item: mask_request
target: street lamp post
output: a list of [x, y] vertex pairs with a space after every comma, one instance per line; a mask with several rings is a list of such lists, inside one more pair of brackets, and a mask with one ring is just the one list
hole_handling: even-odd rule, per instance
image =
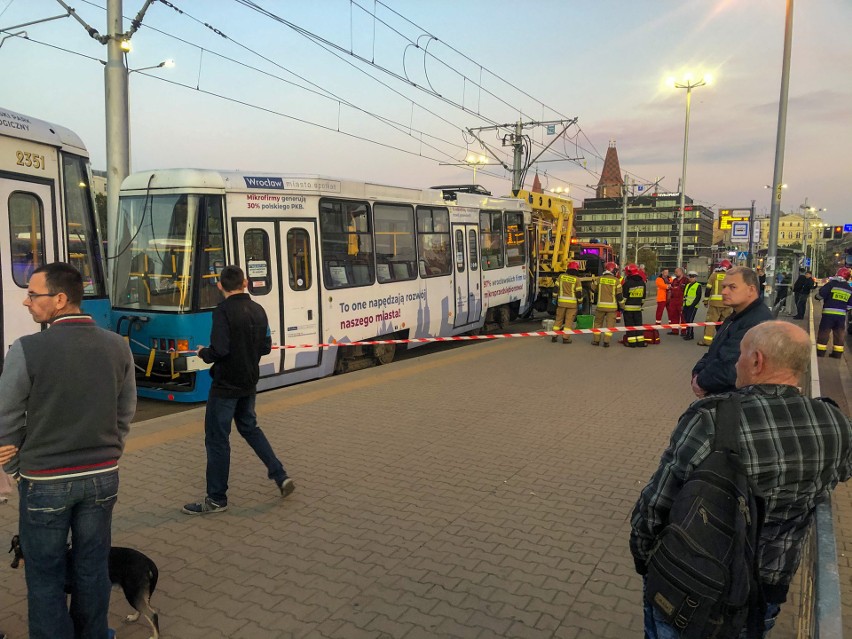
[[[808, 206], [808, 197], [805, 198], [805, 203], [798, 207], [803, 211], [803, 228], [802, 251], [805, 261], [807, 259], [809, 224], [810, 216], [817, 212], [825, 211], [828, 209], [822, 208], [817, 209], [817, 208]], [[796, 262], [794, 276], [798, 277], [799, 268], [798, 267], [798, 262]]]
[[682, 171], [680, 191], [679, 222], [677, 261], [677, 266], [683, 267], [683, 246], [685, 210], [686, 172], [687, 166], [689, 126], [691, 102], [691, 95], [692, 89], [706, 85], [710, 83], [712, 79], [708, 74], [694, 82], [691, 74], [687, 74], [682, 82], [677, 81], [673, 78], [669, 78], [670, 85], [678, 89], [686, 89], [686, 108], [684, 137]]

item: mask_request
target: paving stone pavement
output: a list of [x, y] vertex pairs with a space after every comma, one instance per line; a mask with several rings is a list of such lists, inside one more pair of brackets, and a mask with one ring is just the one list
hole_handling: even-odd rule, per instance
[[[689, 370], [705, 349], [666, 335], [661, 345], [638, 350], [592, 348], [586, 335], [569, 345], [531, 338], [484, 342], [259, 395], [258, 410], [261, 425], [299, 488], [284, 501], [246, 444], [234, 433], [228, 512], [204, 517], [183, 516], [179, 507], [204, 495], [203, 408], [135, 424], [121, 466], [120, 499], [114, 514], [113, 544], [136, 547], [155, 559], [161, 574], [153, 603], [159, 608], [163, 638], [333, 638], [502, 637], [563, 639], [642, 636], [641, 585], [628, 550], [629, 517], [638, 492], [654, 470], [676, 420], [692, 399]], [[4, 568], [0, 582], [0, 627], [13, 639], [26, 637], [24, 572]], [[147, 626], [120, 621], [131, 609], [115, 590], [109, 618], [120, 639], [148, 638]], [[0, 541], [17, 530], [17, 499], [0, 508]], [[792, 637], [780, 627], [773, 639]]]

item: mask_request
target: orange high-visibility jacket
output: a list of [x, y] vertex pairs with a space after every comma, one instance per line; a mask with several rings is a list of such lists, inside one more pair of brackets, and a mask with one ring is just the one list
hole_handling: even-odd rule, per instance
[[670, 286], [669, 281], [661, 275], [656, 278], [656, 288], [657, 286], [656, 301], [659, 302], [666, 302], [668, 298], [668, 294]]

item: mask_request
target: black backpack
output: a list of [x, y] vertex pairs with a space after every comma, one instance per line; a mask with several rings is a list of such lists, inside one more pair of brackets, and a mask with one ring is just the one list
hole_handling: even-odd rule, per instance
[[764, 501], [751, 484], [739, 457], [737, 436], [741, 411], [738, 397], [733, 395], [717, 404], [716, 431], [711, 454], [690, 474], [673, 502], [668, 523], [656, 540], [647, 565], [646, 598], [680, 634], [681, 639], [724, 639], [738, 637], [743, 627], [762, 629], [765, 608], [759, 583], [756, 550], [764, 517]]

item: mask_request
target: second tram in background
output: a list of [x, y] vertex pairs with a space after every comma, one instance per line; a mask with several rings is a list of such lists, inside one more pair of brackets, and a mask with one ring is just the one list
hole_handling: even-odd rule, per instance
[[66, 128], [0, 108], [0, 199], [5, 205], [5, 213], [0, 216], [0, 283], [2, 318], [0, 322], [0, 367], [11, 344], [20, 337], [40, 330], [23, 304], [31, 274], [37, 268], [52, 261], [66, 261], [78, 268], [84, 277], [84, 309], [103, 327], [109, 326], [110, 306], [106, 294], [98, 228], [91, 186], [91, 172], [86, 148], [78, 136]]
[[122, 186], [116, 238], [113, 302], [113, 329], [129, 337], [137, 365], [139, 396], [178, 401], [204, 401], [211, 381], [207, 366], [190, 351], [209, 342], [212, 310], [222, 298], [216, 286], [219, 271], [227, 264], [238, 264], [247, 274], [249, 295], [266, 309], [275, 346], [302, 345], [306, 347], [275, 349], [261, 359], [260, 391], [394, 359], [395, 345], [320, 348], [317, 344], [454, 335], [475, 331], [492, 321], [502, 327], [526, 308], [529, 292], [525, 231], [531, 216], [528, 204], [516, 198], [384, 186], [328, 178], [200, 170], [166, 170], [131, 174]]

